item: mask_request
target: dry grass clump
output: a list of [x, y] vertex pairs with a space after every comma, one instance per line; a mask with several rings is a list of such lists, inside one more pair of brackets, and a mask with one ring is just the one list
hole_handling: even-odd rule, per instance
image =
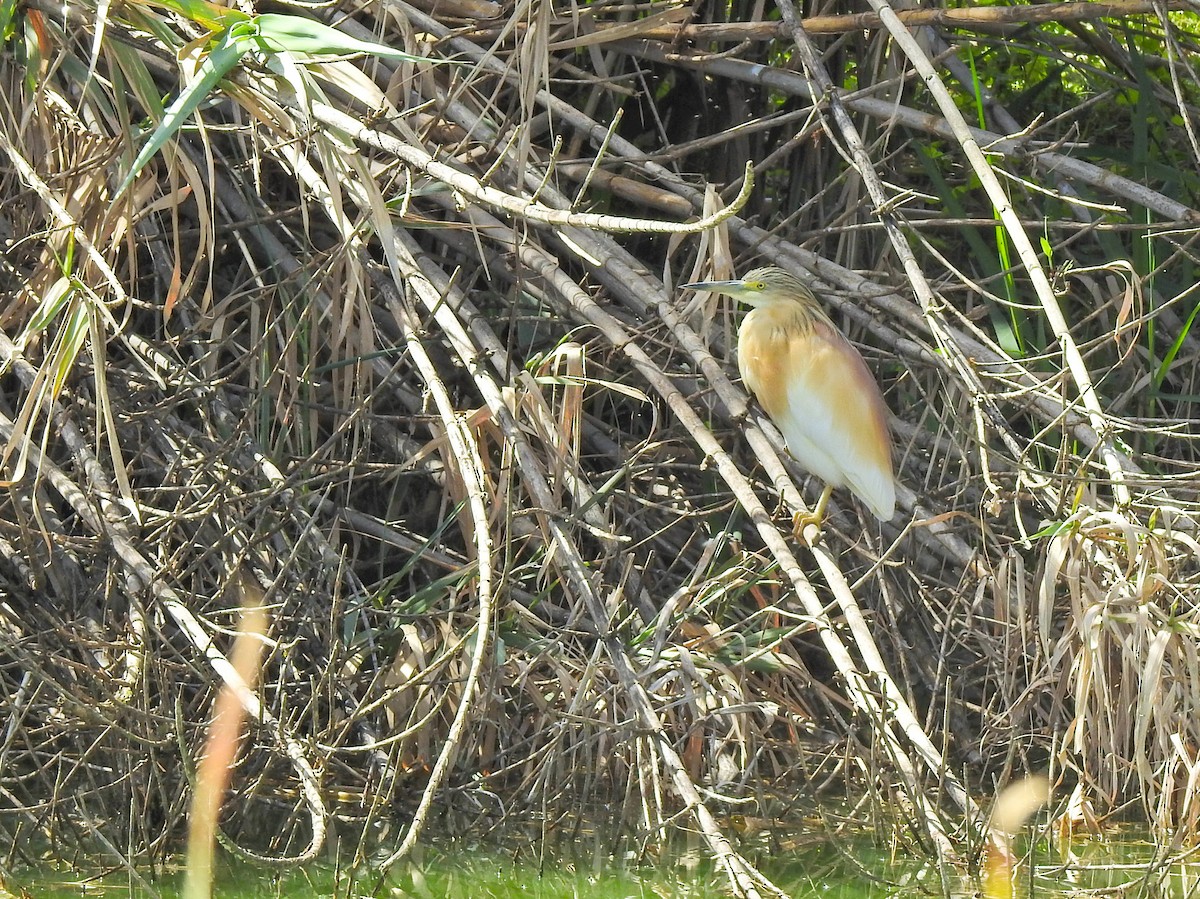
[[[903, 21], [880, 3], [873, 18], [734, 5], [715, 10], [474, 2], [225, 9], [202, 2], [32, 3], [7, 13], [0, 66], [1, 434], [4, 440], [0, 681], [6, 708], [0, 770], [6, 832], [156, 859], [175, 844], [215, 688], [240, 679], [225, 658], [243, 604], [267, 604], [271, 620], [260, 688], [240, 694], [251, 723], [223, 824], [229, 848], [282, 864], [315, 858], [331, 825], [363, 857], [391, 865], [427, 832], [513, 834], [535, 813], [548, 836], [600, 817], [606, 848], [630, 835], [650, 847], [672, 826], [698, 829], [737, 893], [776, 892], [731, 843], [730, 814], [782, 818], [832, 792], [872, 797], [860, 807], [946, 859], [986, 825], [979, 807], [999, 781], [1049, 769], [1056, 794], [1106, 811], [1133, 802], [1176, 840], [1196, 836], [1196, 538], [1195, 139], [1194, 18], [1141, 3], [916, 11]], [[822, 542], [812, 551], [792, 543], [787, 515], [815, 494], [733, 375], [736, 310], [679, 295], [673, 284], [743, 270], [763, 258], [812, 280], [878, 375], [893, 413], [901, 514], [883, 527], [837, 494]]]

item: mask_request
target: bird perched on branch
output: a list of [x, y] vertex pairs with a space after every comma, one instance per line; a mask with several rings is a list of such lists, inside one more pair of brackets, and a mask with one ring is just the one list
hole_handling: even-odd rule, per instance
[[832, 490], [846, 485], [881, 521], [891, 520], [895, 510], [895, 490], [886, 407], [879, 388], [858, 351], [836, 328], [808, 286], [777, 266], [753, 269], [743, 279], [689, 283], [681, 287], [724, 294], [753, 307], [741, 324], [738, 336], [738, 365], [744, 382], [783, 434], [789, 451], [803, 467], [826, 483], [813, 513], [794, 517], [795, 537], [800, 540], [808, 524], [816, 525], [818, 533]]

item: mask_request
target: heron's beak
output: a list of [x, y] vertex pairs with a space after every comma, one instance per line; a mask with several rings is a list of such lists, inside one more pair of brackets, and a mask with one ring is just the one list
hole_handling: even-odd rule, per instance
[[679, 289], [686, 289], [703, 290], [713, 292], [726, 293], [739, 290], [744, 287], [744, 282], [740, 279], [726, 280], [695, 282], [679, 285]]
[[727, 280], [696, 282], [680, 285], [680, 289], [693, 289], [699, 291], [706, 291], [731, 297], [736, 302], [740, 302], [753, 307], [761, 304], [760, 294], [748, 287], [743, 279], [734, 280]]

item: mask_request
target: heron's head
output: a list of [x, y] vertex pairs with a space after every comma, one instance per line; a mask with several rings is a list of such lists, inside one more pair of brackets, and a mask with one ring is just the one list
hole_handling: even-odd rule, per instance
[[795, 302], [807, 305], [815, 303], [815, 298], [811, 290], [795, 277], [777, 266], [755, 268], [740, 279], [689, 283], [680, 287], [724, 294], [755, 307], [784, 302]]

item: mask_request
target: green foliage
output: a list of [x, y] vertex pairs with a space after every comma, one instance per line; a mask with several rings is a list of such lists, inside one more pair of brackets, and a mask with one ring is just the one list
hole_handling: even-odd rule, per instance
[[117, 198], [125, 191], [145, 165], [178, 131], [197, 108], [210, 97], [217, 86], [248, 52], [257, 51], [269, 57], [283, 55], [308, 59], [351, 54], [366, 54], [393, 60], [416, 61], [421, 58], [377, 43], [358, 40], [343, 32], [306, 17], [268, 13], [251, 17], [232, 9], [212, 21], [210, 3], [195, 1], [177, 4], [177, 12], [197, 17], [198, 21], [215, 27], [214, 42], [197, 68], [196, 74], [166, 111], [147, 143], [140, 150], [116, 193]]
[[17, 0], [0, 0], [0, 45], [5, 44], [12, 40], [16, 33], [14, 24]]

